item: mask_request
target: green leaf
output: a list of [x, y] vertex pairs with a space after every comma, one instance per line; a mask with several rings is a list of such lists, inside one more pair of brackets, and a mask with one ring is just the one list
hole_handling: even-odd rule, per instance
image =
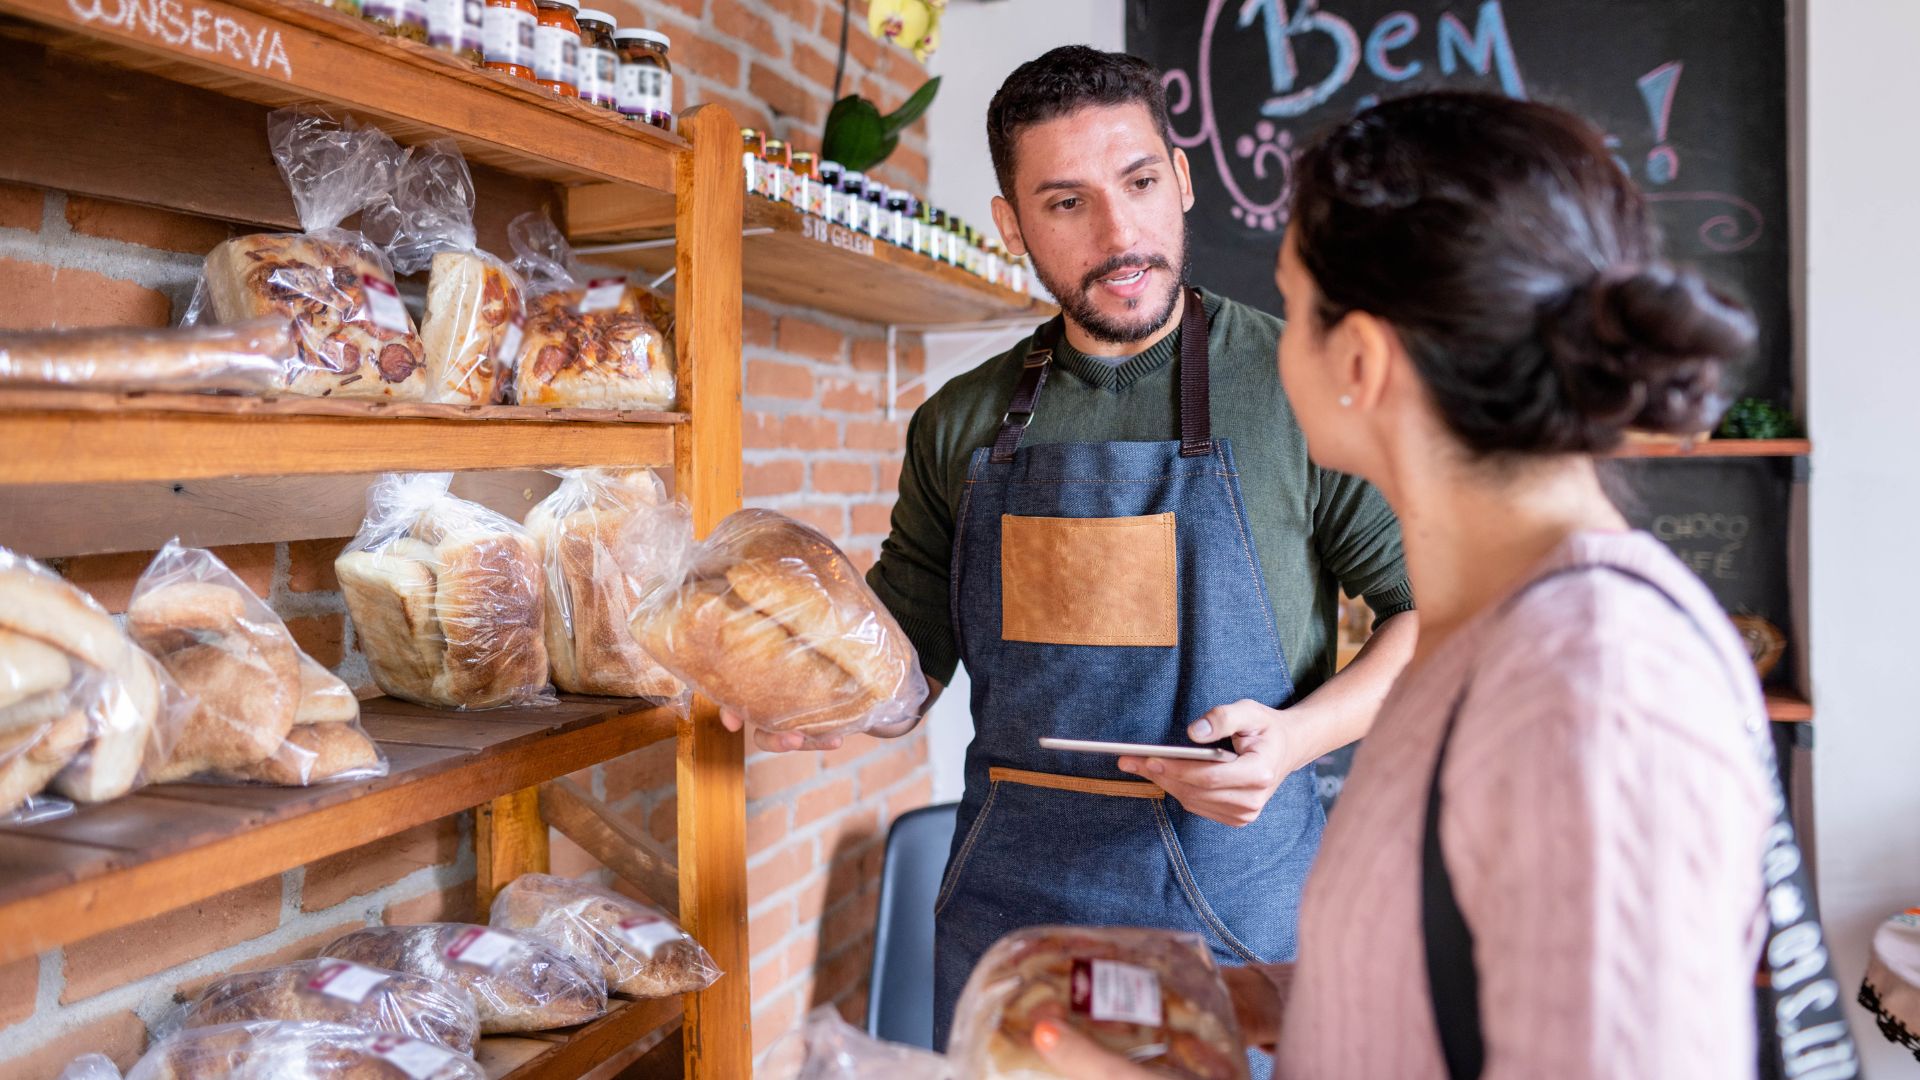
[[935, 76], [920, 87], [897, 109], [883, 118], [886, 134], [896, 135], [917, 120], [930, 106], [939, 88], [941, 77]]
[[858, 95], [849, 95], [837, 101], [829, 112], [822, 140], [821, 158], [839, 163], [847, 169], [863, 172], [880, 162], [891, 150], [884, 121], [874, 103]]

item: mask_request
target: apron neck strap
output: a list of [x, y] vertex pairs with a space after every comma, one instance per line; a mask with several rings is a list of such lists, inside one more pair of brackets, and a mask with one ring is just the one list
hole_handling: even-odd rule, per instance
[[[1183, 457], [1208, 456], [1212, 451], [1211, 437], [1208, 324], [1200, 292], [1187, 286], [1181, 325], [1180, 358], [1180, 452]], [[1063, 316], [1056, 316], [1036, 331], [1013, 396], [996, 437], [989, 460], [995, 464], [1011, 463], [1034, 413], [1063, 332]]]

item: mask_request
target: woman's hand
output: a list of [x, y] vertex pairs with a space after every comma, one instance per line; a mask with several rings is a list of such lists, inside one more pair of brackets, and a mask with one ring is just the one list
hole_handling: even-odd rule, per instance
[[1284, 778], [1305, 763], [1289, 735], [1309, 720], [1298, 712], [1307, 706], [1284, 712], [1252, 700], [1243, 700], [1214, 708], [1188, 728], [1194, 742], [1210, 742], [1230, 735], [1238, 755], [1234, 761], [1222, 763], [1122, 756], [1117, 767], [1160, 786], [1191, 813], [1232, 826], [1246, 826], [1256, 820]]
[[1060, 1076], [1072, 1080], [1157, 1080], [1159, 1076], [1096, 1044], [1066, 1024], [1055, 1021], [1043, 1021], [1034, 1026], [1033, 1047]]

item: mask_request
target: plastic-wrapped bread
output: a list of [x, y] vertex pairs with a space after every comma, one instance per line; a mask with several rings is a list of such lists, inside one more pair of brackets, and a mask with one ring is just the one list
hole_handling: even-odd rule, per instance
[[1049, 1080], [1058, 1076], [1031, 1047], [1034, 1026], [1044, 1020], [1067, 1024], [1097, 1043], [1158, 1075], [1186, 1080], [1245, 1080], [1248, 1074], [1246, 1053], [1232, 1005], [1204, 939], [1195, 934], [1147, 929], [1040, 926], [1013, 932], [994, 944], [975, 967], [956, 1006], [948, 1053], [969, 1080]]
[[285, 388], [287, 373], [297, 358], [291, 321], [286, 317], [271, 316], [224, 326], [198, 326], [156, 330], [119, 327], [0, 333], [0, 386], [41, 386], [110, 391], [264, 393]]
[[628, 284], [622, 276], [590, 277], [572, 267], [569, 247], [550, 220], [532, 212], [515, 219], [508, 232], [516, 252], [515, 267], [527, 284], [526, 331], [515, 373], [515, 399], [519, 404], [645, 410], [672, 410], [678, 397], [672, 343], [660, 326], [651, 295]]
[[471, 1057], [430, 1042], [333, 1023], [270, 1020], [185, 1029], [155, 1044], [127, 1074], [126, 1080], [486, 1080], [484, 1071]]
[[390, 200], [369, 213], [369, 229], [392, 234], [385, 247], [396, 271], [406, 275], [429, 270], [427, 302], [420, 333], [426, 367], [426, 399], [436, 402], [485, 406], [505, 398], [523, 330], [523, 290], [517, 275], [502, 261], [479, 249], [473, 222], [475, 191], [469, 170], [454, 141], [439, 140], [407, 149]]
[[379, 131], [308, 108], [281, 109], [269, 115], [270, 145], [294, 198], [304, 233], [243, 235], [220, 244], [207, 257], [203, 293], [197, 296], [186, 321], [195, 322], [203, 311], [222, 324], [267, 317], [292, 320], [297, 357], [287, 373], [288, 388], [296, 394], [421, 400], [427, 388], [422, 347], [382, 252], [358, 233], [337, 228], [353, 212], [388, 195], [401, 156], [397, 146]]
[[328, 780], [384, 775], [385, 760], [357, 722], [358, 708], [347, 687], [300, 650], [282, 620], [210, 551], [168, 543], [137, 581], [127, 616], [128, 631], [194, 700], [186, 720], [153, 774], [156, 783], [199, 777], [301, 786]]
[[834, 1005], [821, 1005], [810, 1013], [802, 1027], [783, 1035], [768, 1050], [762, 1067], [755, 1072], [759, 1080], [958, 1080], [954, 1067], [946, 1057], [915, 1047], [887, 1042], [873, 1037], [845, 1022]]
[[497, 928], [517, 931], [597, 964], [610, 992], [643, 998], [661, 998], [704, 989], [722, 976], [708, 953], [661, 910], [590, 883], [544, 874], [522, 874], [494, 897], [489, 922]]
[[[531, 510], [524, 523], [539, 547], [545, 571], [546, 601], [545, 637], [555, 685], [563, 691], [621, 697], [674, 698], [684, 693], [682, 683], [649, 656], [635, 639], [633, 625], [640, 599], [665, 574], [678, 567], [684, 556], [686, 543], [675, 538], [691, 538], [687, 509], [667, 499], [663, 486], [651, 471], [582, 470], [560, 471], [561, 485]], [[639, 515], [658, 517], [664, 523], [651, 534], [663, 537], [661, 545], [620, 556], [622, 538]]]
[[369, 491], [367, 516], [360, 531], [335, 563], [348, 609], [377, 685], [388, 694], [425, 704], [471, 709], [551, 701], [544, 631], [544, 576], [537, 545], [522, 526], [485, 507], [450, 495], [451, 473], [384, 475]]
[[141, 780], [179, 719], [184, 703], [174, 685], [90, 597], [36, 562], [0, 548], [0, 820], [12, 814], [35, 820], [71, 809], [71, 804], [40, 795], [49, 788], [77, 802], [102, 802], [126, 793]]
[[597, 968], [586, 960], [524, 935], [472, 924], [436, 923], [419, 925], [375, 927], [352, 932], [328, 945], [320, 955], [375, 967], [411, 973], [448, 984], [471, 997], [483, 1034], [535, 1031], [586, 1023], [606, 1012], [606, 985]]
[[339, 959], [313, 959], [264, 970], [229, 975], [204, 989], [188, 1007], [180, 1023], [184, 1029], [263, 1020], [308, 1021], [344, 1024], [371, 1033], [389, 1033], [438, 1044], [463, 1054], [471, 1054], [479, 1035], [479, 1022], [469, 997], [455, 988], [418, 975], [370, 967]]
[[[770, 510], [744, 510], [727, 517], [694, 552], [676, 587], [663, 587], [648, 596], [636, 626], [642, 648], [691, 687], [760, 729], [821, 734], [867, 731], [914, 717], [928, 692], [913, 646], [843, 553], [818, 531]], [[658, 544], [642, 522], [629, 532], [626, 551], [643, 552]]]

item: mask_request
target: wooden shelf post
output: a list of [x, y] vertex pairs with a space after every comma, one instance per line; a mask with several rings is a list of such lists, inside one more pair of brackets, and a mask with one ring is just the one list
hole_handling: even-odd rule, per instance
[[547, 824], [540, 811], [539, 788], [525, 788], [494, 799], [476, 808], [474, 833], [477, 896], [476, 921], [486, 922], [494, 895], [523, 873], [546, 873], [549, 869], [549, 840]]

